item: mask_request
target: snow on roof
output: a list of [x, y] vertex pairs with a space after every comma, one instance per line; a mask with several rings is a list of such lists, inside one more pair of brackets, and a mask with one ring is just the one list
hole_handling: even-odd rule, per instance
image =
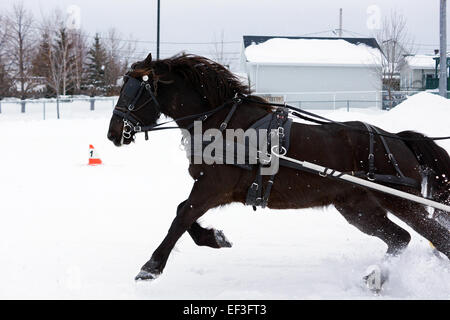
[[354, 44], [342, 39], [297, 39], [273, 38], [259, 44], [252, 44], [245, 48], [245, 54], [247, 61], [257, 63], [287, 63], [308, 64], [331, 65], [379, 65], [382, 58], [381, 50], [362, 44]]
[[437, 57], [434, 55], [415, 55], [413, 56], [409, 56], [405, 57], [405, 59], [409, 67], [413, 69], [435, 69], [435, 65], [436, 61], [433, 58]]

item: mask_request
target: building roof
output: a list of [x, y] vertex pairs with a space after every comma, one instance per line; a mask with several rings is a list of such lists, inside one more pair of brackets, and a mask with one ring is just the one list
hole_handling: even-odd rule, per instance
[[353, 44], [364, 44], [370, 47], [375, 48], [381, 49], [378, 44], [375, 38], [348, 38], [326, 37], [312, 37], [290, 36], [265, 36], [243, 35], [244, 49], [253, 44], [259, 44], [265, 42], [270, 39], [276, 38], [291, 39], [308, 39], [331, 40], [336, 40], [341, 39]]
[[247, 62], [277, 64], [295, 64], [318, 65], [379, 65], [383, 58], [382, 53], [375, 39], [371, 38], [342, 38], [320, 37], [285, 37], [253, 36], [244, 36], [244, 52]]
[[408, 66], [412, 69], [435, 69], [436, 61], [436, 55], [413, 55], [411, 56], [407, 56], [406, 55], [405, 60]]

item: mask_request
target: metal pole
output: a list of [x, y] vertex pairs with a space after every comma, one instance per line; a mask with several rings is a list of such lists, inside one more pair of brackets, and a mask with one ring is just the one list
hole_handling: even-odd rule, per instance
[[375, 98], [376, 108], [378, 108], [378, 93], [379, 92], [375, 91]]
[[440, 0], [440, 69], [439, 90], [439, 94], [447, 99], [447, 56], [446, 33], [446, 0]]
[[160, 0], [158, 0], [157, 3], [157, 60], [161, 59], [160, 58]]
[[339, 14], [339, 31], [338, 35], [341, 39], [342, 37], [342, 19], [343, 21], [342, 17], [342, 13], [343, 9], [341, 8], [340, 7]]
[[60, 119], [60, 112], [59, 99], [59, 95], [57, 95], [56, 99], [57, 119]]
[[46, 105], [44, 101], [43, 103], [43, 120], [47, 119], [46, 118]]

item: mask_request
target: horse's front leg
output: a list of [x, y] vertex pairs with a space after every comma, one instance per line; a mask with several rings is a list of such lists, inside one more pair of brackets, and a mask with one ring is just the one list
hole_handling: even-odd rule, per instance
[[[198, 246], [207, 246], [213, 248], [228, 248], [232, 246], [232, 244], [226, 237], [221, 230], [213, 229], [208, 229], [201, 226], [198, 222], [194, 222], [191, 226], [187, 231], [191, 237]], [[182, 212], [181, 210], [185, 204], [187, 199], [178, 205], [177, 212], [177, 216]]]
[[177, 214], [170, 227], [168, 233], [162, 242], [152, 255], [149, 261], [145, 263], [135, 280], [149, 280], [154, 279], [162, 273], [170, 253], [178, 240], [200, 217], [210, 209], [224, 202], [224, 199], [221, 199], [220, 193], [214, 193], [213, 188], [207, 188], [203, 187], [196, 181], [188, 199], [179, 206]]

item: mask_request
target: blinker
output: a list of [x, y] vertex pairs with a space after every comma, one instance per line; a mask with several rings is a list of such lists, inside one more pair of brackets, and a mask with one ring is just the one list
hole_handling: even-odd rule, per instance
[[138, 80], [132, 77], [127, 77], [128, 79], [123, 90], [123, 91], [117, 104], [122, 106], [126, 106], [127, 107], [131, 105], [134, 99], [137, 95], [141, 86], [141, 82]]

